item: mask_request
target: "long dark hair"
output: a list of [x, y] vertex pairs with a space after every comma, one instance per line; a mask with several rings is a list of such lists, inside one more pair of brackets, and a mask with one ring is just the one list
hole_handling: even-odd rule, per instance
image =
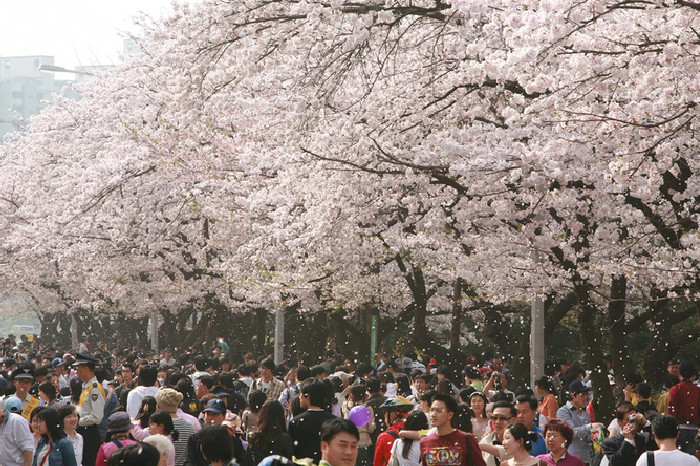
[[[50, 439], [55, 442], [66, 436], [62, 426], [61, 420], [56, 410], [47, 407], [36, 414], [35, 419], [45, 421]], [[48, 440], [46, 436], [41, 436]]]
[[[428, 429], [428, 420], [426, 415], [421, 411], [412, 411], [407, 417], [404, 424], [404, 429], [417, 431]], [[408, 459], [408, 455], [411, 449], [412, 444], [415, 440], [406, 438], [402, 439], [403, 445], [402, 454], [403, 458]]]
[[271, 400], [264, 403], [259, 412], [255, 431], [251, 437], [251, 445], [258, 450], [264, 450], [269, 443], [278, 439], [281, 433], [287, 431], [285, 414], [281, 404], [276, 400]]
[[147, 428], [148, 426], [150, 416], [156, 411], [156, 401], [155, 397], [149, 396], [145, 396], [142, 400], [139, 409], [138, 413], [135, 419], [140, 421], [140, 428]]

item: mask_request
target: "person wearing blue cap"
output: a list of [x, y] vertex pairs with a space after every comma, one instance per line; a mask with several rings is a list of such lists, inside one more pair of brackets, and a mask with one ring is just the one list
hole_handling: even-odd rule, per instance
[[5, 399], [0, 399], [0, 449], [3, 453], [1, 460], [3, 465], [12, 466], [30, 466], [32, 462], [34, 450], [34, 439], [29, 428], [29, 424], [18, 414], [11, 412], [7, 403], [11, 398], [17, 401], [16, 410], [21, 404], [16, 397], [9, 397]]
[[567, 422], [574, 432], [574, 439], [567, 450], [573, 455], [580, 457], [584, 463], [589, 464], [591, 461], [592, 444], [591, 439], [591, 429], [603, 427], [602, 423], [596, 422], [592, 423], [590, 416], [586, 409], [588, 402], [588, 392], [590, 389], [579, 380], [575, 379], [569, 386], [569, 400], [565, 405], [557, 410], [557, 418]]
[[[225, 402], [221, 399], [215, 398], [208, 401], [205, 409], [203, 410], [205, 427], [220, 426], [224, 423], [227, 410]], [[205, 459], [202, 453], [200, 439], [200, 431], [190, 435], [187, 441], [187, 447], [185, 460], [183, 466], [206, 466], [211, 463]], [[244, 464], [246, 457], [246, 453], [241, 440], [236, 435], [231, 435], [231, 439], [233, 443], [234, 456], [238, 464]]]

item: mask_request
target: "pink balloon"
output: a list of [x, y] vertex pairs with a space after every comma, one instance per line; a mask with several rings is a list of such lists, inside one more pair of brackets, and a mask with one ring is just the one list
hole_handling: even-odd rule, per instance
[[371, 419], [372, 415], [369, 409], [365, 406], [356, 406], [352, 408], [348, 415], [348, 419], [352, 422], [359, 428], [363, 427], [369, 423]]

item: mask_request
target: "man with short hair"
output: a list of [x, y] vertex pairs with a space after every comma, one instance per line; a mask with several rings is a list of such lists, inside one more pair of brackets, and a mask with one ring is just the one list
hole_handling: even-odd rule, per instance
[[32, 410], [41, 404], [39, 398], [28, 393], [34, 382], [34, 372], [31, 367], [27, 364], [22, 363], [17, 365], [15, 370], [11, 374], [10, 379], [16, 390], [15, 395], [22, 403], [22, 410], [20, 414], [28, 421], [29, 421]]
[[700, 462], [696, 457], [683, 452], [677, 449], [677, 439], [679, 435], [678, 421], [673, 416], [660, 414], [652, 422], [652, 431], [655, 443], [659, 446], [658, 450], [640, 456], [635, 466], [651, 466], [648, 456], [653, 455], [653, 464], [657, 466], [699, 466]]
[[379, 378], [373, 376], [366, 379], [366, 387], [369, 397], [365, 404], [373, 409], [376, 427], [374, 431], [370, 433], [370, 437], [373, 446], [376, 445], [377, 439], [380, 434], [386, 430], [387, 426], [384, 420], [384, 415], [380, 412], [379, 408], [388, 398], [380, 392], [381, 384]]
[[667, 373], [670, 374], [680, 377], [680, 361], [677, 359], [672, 359], [668, 361], [667, 366]]
[[332, 414], [321, 409], [326, 404], [327, 390], [326, 385], [318, 379], [310, 378], [303, 382], [300, 388], [300, 405], [307, 411], [294, 417], [289, 423], [288, 431], [294, 442], [294, 456], [299, 459], [312, 458], [315, 464], [321, 460], [320, 439], [320, 428], [324, 421], [336, 417]]
[[273, 372], [276, 366], [274, 362], [271, 358], [265, 358], [260, 365], [261, 377], [254, 380], [251, 386], [251, 391], [260, 390], [266, 394], [267, 400], [278, 400], [280, 396], [286, 387], [284, 383], [273, 376]]
[[569, 385], [569, 400], [564, 407], [560, 407], [557, 411], [557, 418], [563, 420], [568, 423], [574, 432], [574, 440], [568, 448], [568, 452], [581, 458], [584, 463], [588, 464], [591, 460], [592, 443], [591, 438], [591, 430], [595, 428], [603, 427], [602, 423], [596, 422], [592, 423], [590, 416], [586, 409], [588, 402], [588, 394], [589, 388], [583, 384], [580, 380], [576, 379]]
[[88, 354], [77, 353], [74, 365], [78, 377], [83, 381], [82, 390], [79, 401], [79, 418], [77, 432], [83, 436], [83, 465], [95, 465], [101, 441], [98, 427], [104, 416], [105, 398], [106, 394], [102, 385], [98, 383], [95, 373], [97, 359]]
[[640, 383], [635, 387], [635, 391], [638, 401], [635, 407], [637, 412], [642, 414], [648, 421], [652, 421], [658, 415], [658, 411], [656, 409], [651, 403], [651, 396], [652, 390], [650, 385], [646, 383]]
[[133, 365], [129, 363], [124, 363], [121, 367], [122, 384], [119, 385], [115, 390], [117, 397], [120, 398], [121, 394], [124, 389], [128, 390], [132, 390], [135, 386], [134, 373], [135, 375], [135, 369]]
[[421, 397], [425, 391], [429, 388], [430, 384], [430, 376], [429, 376], [418, 371], [414, 371], [418, 373], [412, 373], [412, 382], [411, 386], [412, 390], [412, 394], [407, 398], [414, 403], [415, 409], [420, 409], [421, 403]]
[[5, 400], [0, 399], [0, 450], [2, 453], [0, 460], [3, 465], [10, 466], [30, 466], [32, 462], [34, 450], [34, 439], [29, 428], [29, 423], [24, 420], [20, 415], [9, 412], [5, 409]]
[[158, 392], [159, 388], [157, 385], [158, 369], [157, 367], [148, 365], [141, 368], [138, 378], [138, 386], [129, 392], [127, 396], [126, 411], [132, 419], [135, 419], [138, 414], [142, 399], [147, 396], [155, 397]]
[[[216, 426], [221, 426], [225, 420], [227, 409], [225, 403], [220, 399], [212, 399], [207, 402], [206, 408], [203, 410], [205, 427]], [[205, 459], [201, 451], [198, 431], [188, 436], [185, 460], [183, 466], [206, 466], [212, 463]], [[240, 439], [234, 435], [231, 435], [234, 447], [234, 456], [238, 464], [244, 464], [245, 456], [245, 450]]]
[[515, 407], [508, 401], [503, 400], [494, 402], [492, 410], [491, 418], [493, 430], [483, 437], [479, 442], [479, 446], [482, 452], [482, 457], [487, 466], [499, 466], [501, 462], [508, 458], [506, 454], [505, 449], [502, 445], [504, 432], [509, 424], [512, 423], [517, 414]]
[[243, 396], [246, 400], [252, 384], [254, 380], [252, 377], [254, 370], [252, 365], [244, 364], [239, 366], [237, 370], [239, 375], [238, 379], [234, 381], [234, 389]]
[[538, 404], [537, 399], [530, 395], [520, 395], [515, 399], [516, 421], [524, 424], [528, 431], [534, 432], [537, 436], [537, 440], [531, 442], [532, 448], [529, 452], [531, 456], [536, 456], [547, 453], [547, 449], [545, 441], [542, 435], [542, 431], [539, 427], [534, 425], [534, 421], [537, 414], [537, 410]]
[[359, 432], [356, 426], [350, 421], [346, 419], [334, 418], [326, 421], [322, 424], [320, 433], [321, 447], [321, 460], [318, 466], [354, 466], [357, 459], [358, 454]]
[[609, 466], [634, 466], [637, 460], [644, 452], [656, 449], [656, 445], [652, 441], [650, 435], [641, 431], [647, 422], [642, 414], [638, 413], [633, 405], [624, 403], [617, 407], [615, 415], [620, 427], [620, 432], [613, 437], [605, 439], [602, 443], [602, 449], [609, 461]]
[[163, 366], [173, 366], [177, 363], [176, 359], [172, 358], [172, 353], [171, 348], [167, 347], [163, 349], [162, 356], [163, 356], [160, 360], [160, 365]]
[[455, 399], [448, 395], [439, 393], [434, 397], [430, 410], [430, 418], [432, 427], [436, 430], [420, 440], [421, 466], [487, 466], [480, 453], [479, 445], [473, 435], [452, 427], [451, 421], [458, 409], [458, 405]]
[[688, 362], [684, 362], [679, 366], [679, 371], [681, 378], [681, 382], [669, 389], [668, 408], [668, 414], [673, 416], [678, 420], [680, 432], [678, 438], [678, 446], [683, 452], [694, 455], [697, 447], [695, 441], [696, 434], [697, 436], [700, 417], [700, 387], [694, 384], [691, 379], [695, 374], [695, 369], [692, 363]]
[[197, 390], [199, 382], [199, 377], [210, 375], [207, 371], [211, 366], [209, 359], [202, 355], [198, 355], [195, 359], [194, 363], [196, 372], [190, 375], [192, 380], [195, 391]]

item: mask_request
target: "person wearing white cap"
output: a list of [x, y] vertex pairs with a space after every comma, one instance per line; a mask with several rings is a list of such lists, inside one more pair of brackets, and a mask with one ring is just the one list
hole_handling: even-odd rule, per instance
[[32, 462], [34, 450], [34, 438], [31, 433], [28, 422], [22, 418], [19, 414], [11, 413], [6, 410], [4, 399], [0, 399], [0, 459], [3, 465], [10, 466], [30, 466]]
[[90, 465], [95, 464], [101, 441], [99, 430], [98, 426], [104, 417], [105, 395], [104, 388], [98, 382], [94, 373], [97, 359], [89, 355], [85, 354], [77, 353], [74, 365], [76, 369], [78, 377], [83, 381], [82, 390], [78, 403], [79, 409], [79, 426], [77, 430], [82, 436], [84, 441], [83, 460], [83, 464]]

